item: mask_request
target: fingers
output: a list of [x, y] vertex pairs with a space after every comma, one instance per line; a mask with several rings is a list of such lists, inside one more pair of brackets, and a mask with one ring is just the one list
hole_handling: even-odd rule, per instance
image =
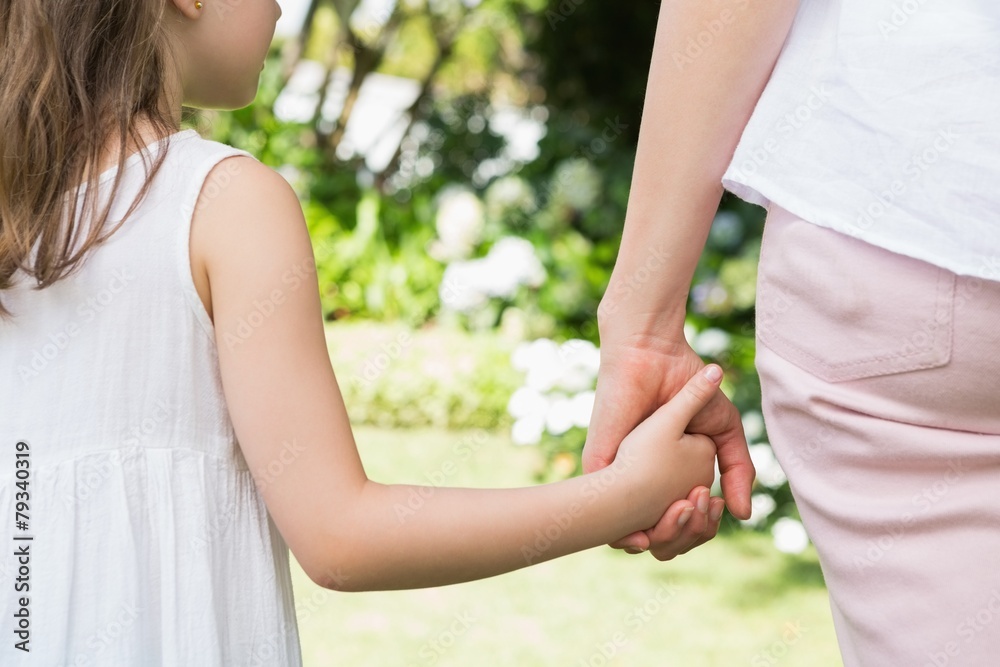
[[730, 511], [735, 517], [744, 520], [749, 519], [751, 514], [751, 493], [756, 474], [749, 452], [741, 421], [735, 407], [730, 406], [734, 416], [733, 420], [734, 428], [728, 432], [715, 436], [723, 496]]
[[[634, 533], [610, 545], [614, 548], [622, 549], [631, 554], [638, 554], [648, 551], [659, 561], [668, 561], [709, 541], [717, 535], [726, 505], [723, 498], [709, 496], [709, 490], [704, 487], [697, 487], [686, 500], [676, 501], [655, 526], [645, 531]], [[687, 517], [683, 523], [678, 522], [683, 515]], [[699, 508], [699, 499], [704, 509]]]
[[614, 548], [627, 550], [630, 553], [641, 553], [647, 550], [650, 546], [650, 542], [648, 537], [644, 531], [638, 531], [608, 545]]
[[[630, 545], [642, 546], [643, 542], [633, 534], [610, 545], [616, 548], [623, 548], [629, 553], [640, 553], [647, 549], [657, 560], [667, 561], [696, 547], [712, 539], [717, 535], [726, 501], [718, 497], [711, 497], [708, 487], [700, 486], [692, 489], [687, 498], [673, 503], [658, 523], [653, 527], [641, 533], [645, 536], [646, 549], [637, 549]], [[687, 518], [683, 521], [679, 521], [683, 517]]]
[[[701, 530], [700, 525], [708, 522], [708, 510], [704, 508], [709, 499], [709, 489], [703, 486], [695, 486], [687, 497], [672, 503], [654, 527], [644, 531], [641, 530], [610, 544], [614, 549], [623, 549], [629, 553], [639, 554], [660, 543], [672, 541], [683, 535], [686, 527], [688, 535], [687, 543], [692, 541]], [[691, 532], [692, 523], [691, 518], [697, 514], [703, 515], [703, 522], [694, 521], [694, 532]], [[704, 496], [703, 504], [699, 508], [699, 501]], [[722, 498], [715, 499], [722, 503]]]
[[684, 503], [689, 508], [693, 506], [688, 519], [679, 527], [675, 517], [666, 515], [652, 528], [646, 531], [651, 545], [649, 551], [657, 560], [667, 561], [716, 537], [720, 523], [725, 501], [721, 498], [711, 498], [707, 487], [696, 487], [689, 495], [687, 501], [680, 501], [674, 506]]
[[689, 423], [711, 400], [715, 395], [722, 378], [722, 368], [716, 364], [709, 364], [699, 372], [692, 376], [674, 397], [657, 411], [652, 418], [669, 420], [670, 425], [677, 433], [683, 433]]

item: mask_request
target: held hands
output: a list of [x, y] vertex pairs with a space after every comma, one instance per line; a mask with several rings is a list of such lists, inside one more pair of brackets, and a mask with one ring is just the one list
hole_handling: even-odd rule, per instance
[[628, 476], [631, 486], [629, 515], [638, 517], [644, 525], [651, 526], [657, 522], [675, 499], [684, 497], [692, 487], [711, 486], [714, 480], [715, 443], [705, 435], [684, 433], [688, 423], [714, 396], [722, 375], [721, 369], [715, 364], [692, 377], [671, 400], [642, 422], [623, 439], [611, 467]]
[[[672, 339], [628, 338], [611, 337], [602, 347], [602, 357], [594, 410], [583, 455], [584, 472], [591, 472], [607, 466], [622, 454], [618, 444], [631, 437], [631, 432], [647, 415], [667, 408], [671, 399], [697, 378], [705, 364], [680, 335]], [[658, 560], [669, 560], [713, 538], [717, 532], [725, 502], [720, 498], [709, 498], [709, 490], [714, 478], [714, 470], [701, 481], [695, 480], [679, 493], [666, 479], [661, 484], [661, 503], [671, 501], [690, 489], [687, 498], [673, 502], [662, 516], [650, 522], [651, 528], [627, 536], [611, 545], [634, 553], [649, 549]], [[723, 493], [732, 514], [742, 520], [750, 517], [750, 491], [755, 477], [739, 413], [726, 396], [714, 386], [706, 402], [680, 429], [710, 440], [717, 452]], [[693, 469], [697, 475], [701, 469], [695, 463]], [[685, 517], [681, 527], [677, 521]]]

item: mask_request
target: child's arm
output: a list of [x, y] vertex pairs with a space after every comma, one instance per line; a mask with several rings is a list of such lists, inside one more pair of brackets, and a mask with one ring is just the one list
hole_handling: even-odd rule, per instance
[[677, 397], [644, 422], [624, 440], [614, 464], [598, 472], [552, 484], [519, 489], [471, 489], [385, 485], [368, 480], [359, 457], [326, 345], [311, 244], [298, 200], [282, 176], [250, 158], [236, 157], [226, 171], [231, 180], [200, 199], [192, 226], [192, 250], [195, 266], [203, 262], [210, 282], [211, 306], [224, 392], [240, 446], [271, 515], [302, 568], [318, 585], [339, 590], [403, 589], [448, 584], [491, 576], [602, 544], [655, 524], [670, 504], [698, 485], [712, 485], [715, 447], [706, 436], [683, 434], [689, 420], [715, 393], [718, 383], [697, 375]]

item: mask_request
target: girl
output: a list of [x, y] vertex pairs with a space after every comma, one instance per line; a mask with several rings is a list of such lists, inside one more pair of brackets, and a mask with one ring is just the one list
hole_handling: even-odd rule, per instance
[[[193, 130], [178, 131], [181, 106], [235, 108], [250, 104], [280, 9], [272, 0], [98, 3], [75, 0], [3, 0], [0, 75], [0, 347], [0, 426], [4, 455], [0, 486], [5, 538], [0, 614], [4, 625], [0, 662], [5, 665], [300, 665], [301, 661], [289, 572], [288, 547], [314, 583], [333, 590], [354, 591], [435, 586], [487, 577], [597, 546], [659, 522], [672, 521], [677, 539], [688, 544], [710, 538], [703, 496], [713, 481], [715, 446], [706, 436], [684, 434], [689, 419], [717, 394], [722, 369], [714, 365], [691, 377], [684, 390], [625, 437], [614, 463], [597, 473], [533, 488], [480, 490], [379, 484], [366, 478], [328, 356], [309, 236], [297, 198], [283, 178], [242, 151], [200, 138]], [[409, 502], [415, 492], [424, 502], [415, 510]]]

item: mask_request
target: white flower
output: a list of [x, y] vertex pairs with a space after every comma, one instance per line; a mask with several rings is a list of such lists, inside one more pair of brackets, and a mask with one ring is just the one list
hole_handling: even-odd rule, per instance
[[511, 435], [512, 441], [518, 445], [533, 445], [538, 444], [544, 431], [545, 423], [543, 416], [531, 416], [516, 420], [513, 425]]
[[542, 284], [546, 277], [545, 270], [538, 259], [530, 242], [516, 237], [505, 237], [494, 244], [487, 256], [479, 259], [452, 262], [446, 269], [439, 291], [442, 303], [453, 310], [468, 311], [483, 305], [489, 297], [512, 298], [521, 285], [536, 287]]
[[770, 488], [778, 488], [788, 480], [775, 456], [769, 443], [765, 443], [749, 445], [749, 451], [756, 473], [757, 481]]
[[560, 395], [550, 403], [546, 419], [546, 428], [549, 433], [553, 435], [561, 435], [570, 429], [574, 424], [572, 402], [564, 396]]
[[774, 500], [770, 495], [762, 493], [752, 494], [751, 501], [752, 508], [750, 518], [741, 522], [750, 526], [755, 526], [759, 525], [766, 520], [769, 515], [776, 509], [776, 504]]
[[600, 364], [600, 352], [596, 345], [589, 341], [581, 339], [572, 339], [567, 341], [560, 346], [560, 354], [567, 364], [586, 370], [596, 378]]
[[563, 372], [563, 365], [559, 356], [559, 346], [553, 341], [543, 338], [527, 343], [519, 344], [512, 355], [512, 363], [515, 368], [526, 373], [525, 385], [539, 392], [546, 392], [556, 386]]
[[723, 330], [718, 328], [709, 328], [697, 335], [692, 346], [695, 351], [702, 356], [717, 356], [728, 349], [730, 342], [730, 335]]
[[[544, 282], [546, 275], [544, 268], [537, 257], [533, 246], [528, 240], [511, 236], [502, 238], [496, 242], [489, 252], [486, 259], [496, 271], [498, 281], [494, 284], [504, 286], [500, 288], [494, 288], [493, 295], [509, 297], [513, 295], [517, 287], [522, 284], [537, 288]], [[506, 282], [499, 279], [502, 275], [507, 277]]]
[[453, 310], [464, 312], [472, 310], [485, 304], [488, 298], [486, 294], [478, 287], [481, 282], [480, 271], [474, 260], [454, 262], [446, 267], [439, 289], [439, 297], [443, 305]]
[[560, 359], [563, 364], [563, 372], [557, 383], [560, 388], [570, 393], [575, 393], [592, 389], [595, 383], [600, 363], [600, 353], [598, 348], [589, 341], [578, 339], [572, 339], [563, 343], [559, 348]]
[[530, 387], [522, 387], [515, 391], [508, 403], [508, 413], [516, 419], [520, 419], [528, 417], [541, 417], [545, 415], [548, 409], [548, 398], [543, 395], [536, 390]]
[[528, 440], [533, 439], [536, 416], [542, 414], [545, 430], [554, 435], [561, 435], [573, 427], [588, 428], [593, 409], [595, 393], [593, 389], [600, 360], [600, 351], [594, 344], [586, 340], [572, 339], [560, 345], [549, 339], [541, 338], [536, 340], [518, 344], [512, 353], [511, 362], [514, 368], [525, 373], [524, 385], [513, 394], [508, 404], [508, 410], [519, 422], [526, 421], [519, 427], [518, 438]]
[[760, 438], [763, 434], [765, 424], [761, 413], [757, 411], [748, 411], [742, 415], [742, 422], [745, 434], [749, 442]]
[[436, 229], [440, 240], [431, 246], [431, 254], [437, 259], [444, 261], [464, 258], [469, 256], [475, 246], [480, 241], [484, 225], [484, 206], [477, 196], [470, 190], [457, 186], [444, 190], [440, 196], [436, 220]]
[[772, 528], [772, 532], [775, 547], [781, 552], [795, 554], [800, 553], [806, 549], [809, 543], [809, 538], [802, 524], [793, 518], [783, 517], [778, 519]]
[[526, 342], [522, 342], [517, 345], [512, 353], [511, 362], [513, 367], [517, 370], [524, 372], [528, 371], [535, 362], [542, 357], [549, 357], [558, 354], [559, 348], [558, 344], [549, 339], [544, 338], [540, 338], [535, 340]]
[[594, 405], [595, 395], [595, 391], [584, 391], [575, 395], [571, 400], [571, 410], [574, 425], [583, 428], [587, 428], [590, 422]]

